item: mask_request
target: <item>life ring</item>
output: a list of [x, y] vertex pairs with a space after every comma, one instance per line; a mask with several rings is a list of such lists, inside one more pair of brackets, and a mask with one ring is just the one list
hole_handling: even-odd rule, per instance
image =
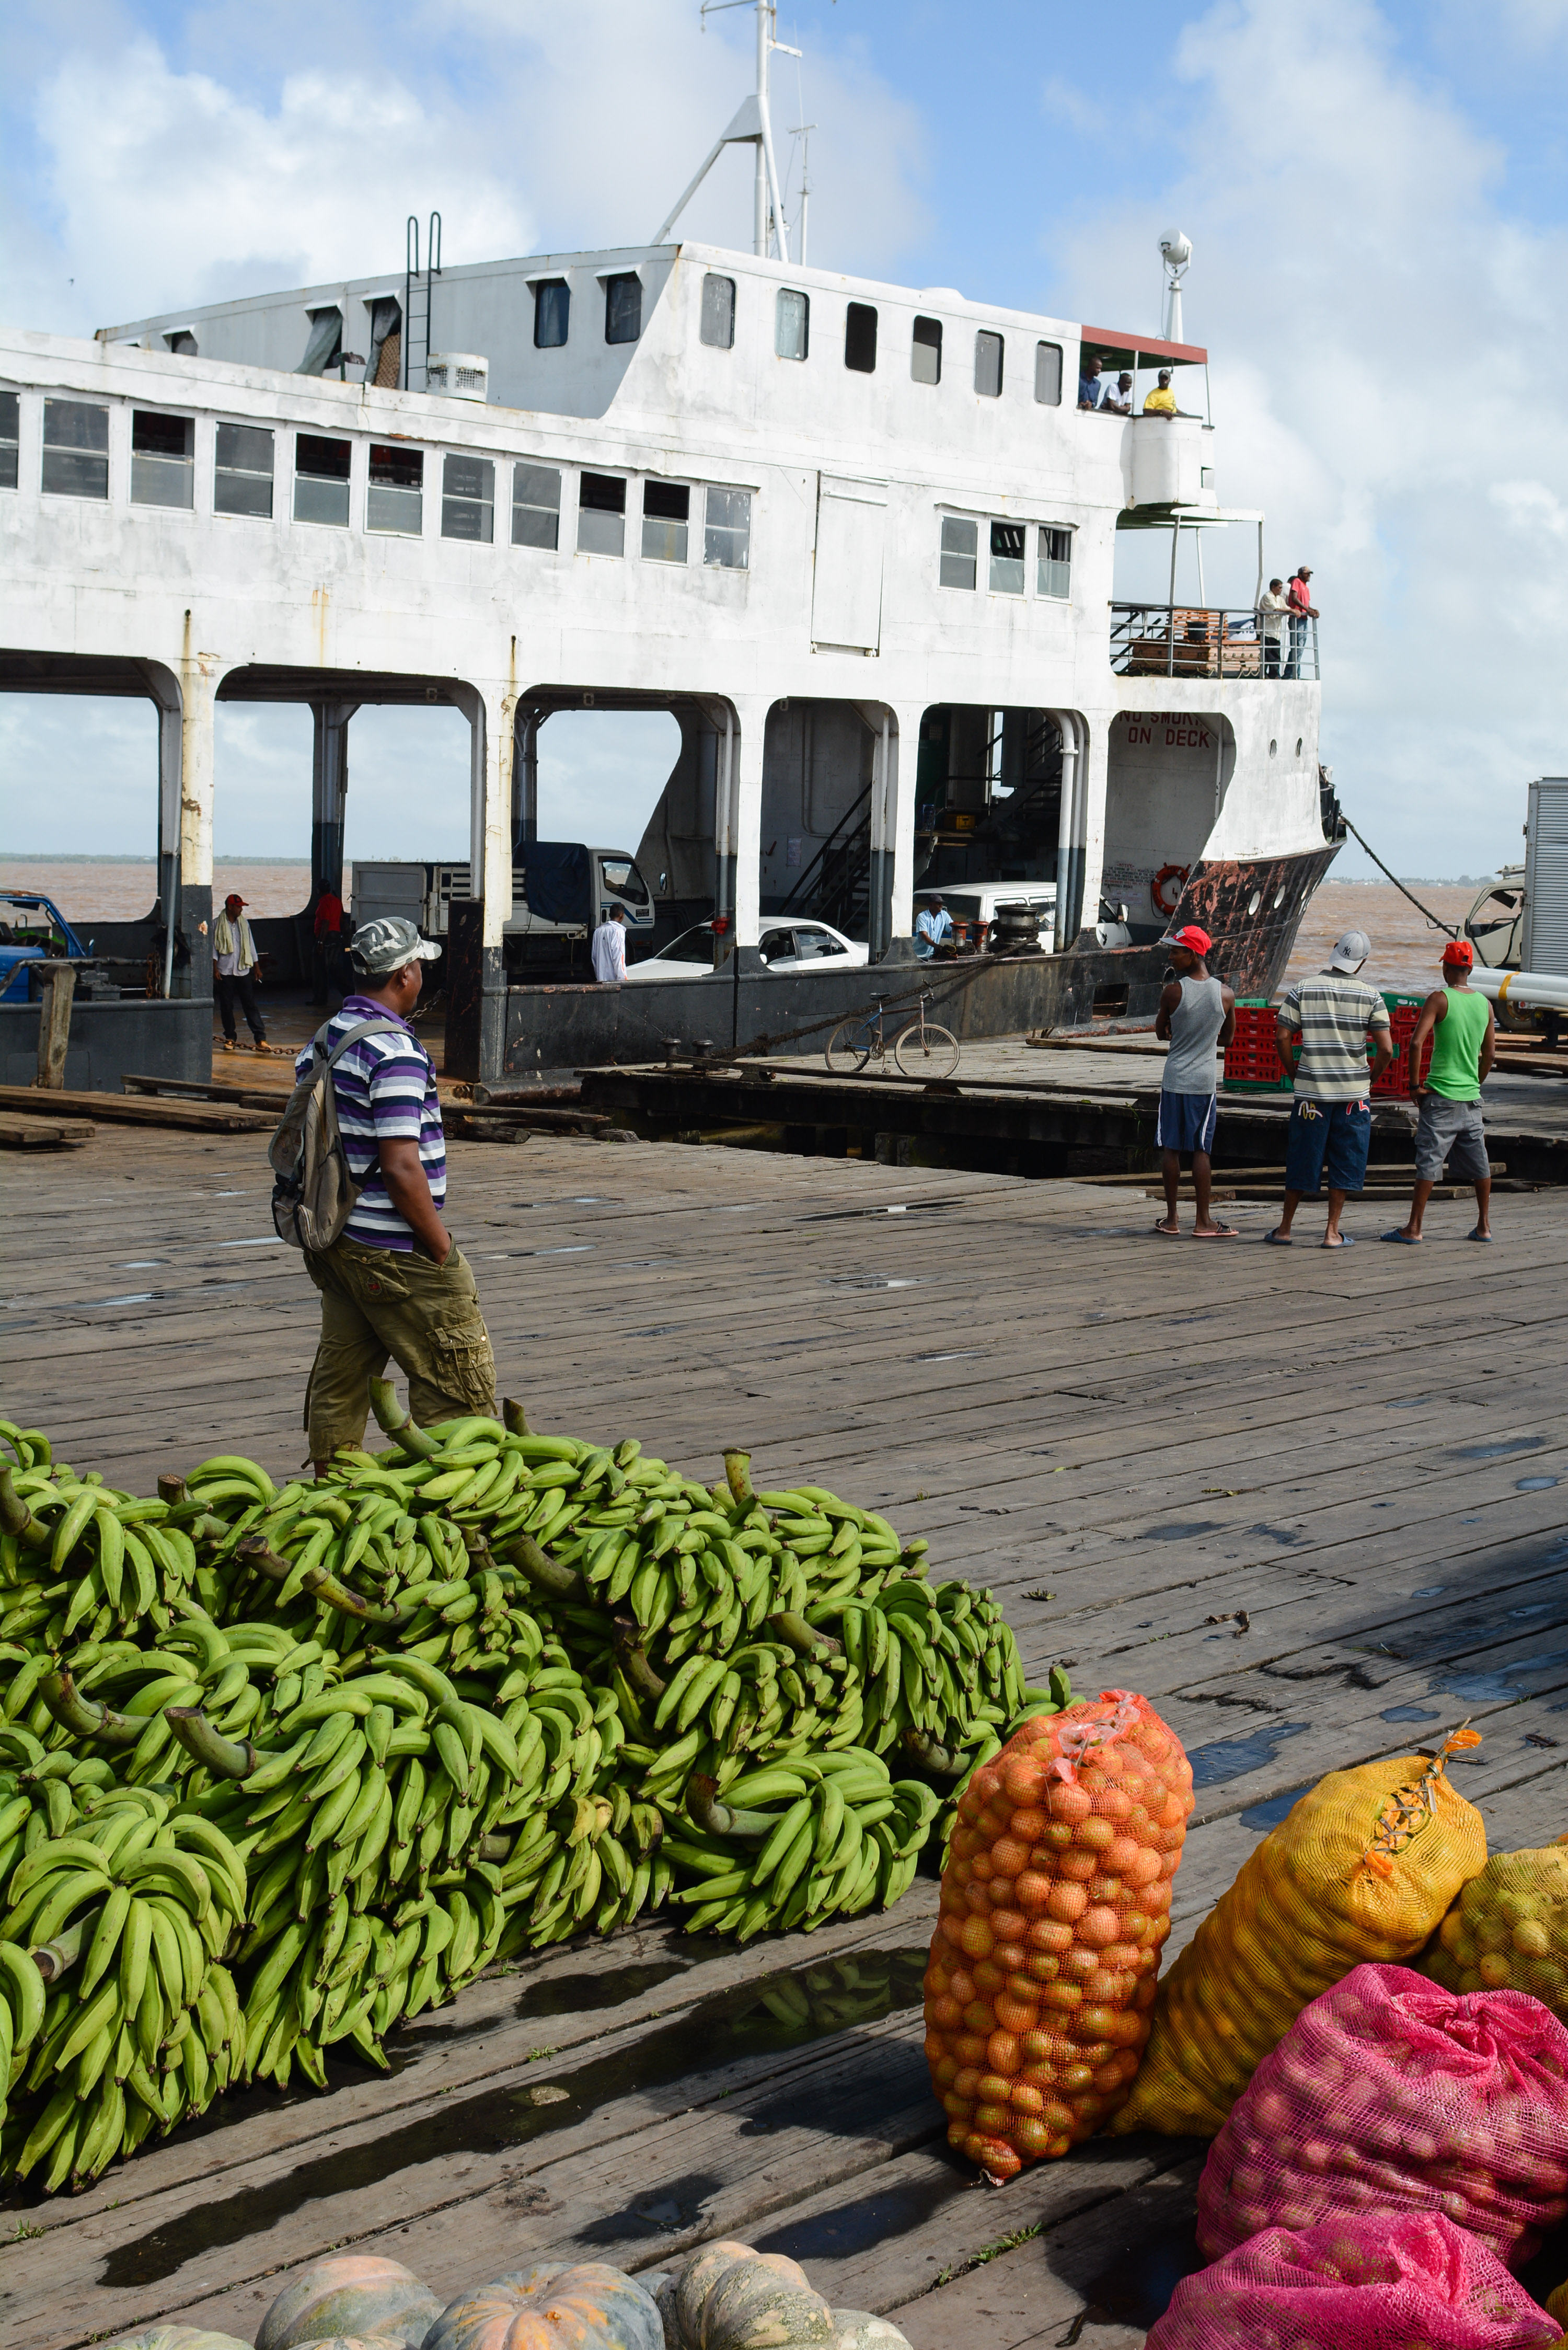
[[[1181, 891], [1189, 872], [1189, 867], [1168, 863], [1161, 867], [1150, 884], [1151, 899], [1156, 911], [1166, 917], [1174, 914], [1179, 902]], [[1165, 885], [1173, 879], [1176, 885], [1175, 892], [1168, 903], [1164, 894]]]

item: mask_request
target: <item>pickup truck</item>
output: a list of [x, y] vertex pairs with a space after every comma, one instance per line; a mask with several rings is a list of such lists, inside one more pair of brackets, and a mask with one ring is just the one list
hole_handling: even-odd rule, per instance
[[45, 896], [0, 890], [0, 1003], [26, 1003], [29, 995], [28, 964], [48, 958], [88, 961], [88, 952], [55, 904]]
[[[611, 905], [626, 909], [628, 942], [652, 935], [656, 920], [652, 898], [630, 852], [576, 843], [535, 842], [515, 851], [513, 870], [513, 913], [505, 927], [505, 956], [509, 974], [545, 976], [556, 968], [587, 969], [587, 941]], [[351, 873], [352, 918], [355, 925], [392, 914], [412, 920], [425, 936], [441, 941], [449, 932], [451, 901], [470, 896], [471, 872], [468, 863], [354, 861]]]

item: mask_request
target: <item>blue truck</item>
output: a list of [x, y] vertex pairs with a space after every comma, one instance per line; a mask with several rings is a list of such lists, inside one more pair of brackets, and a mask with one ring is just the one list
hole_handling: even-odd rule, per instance
[[47, 959], [89, 960], [88, 951], [55, 904], [46, 896], [0, 890], [0, 1003], [26, 1003], [29, 994], [28, 964]]

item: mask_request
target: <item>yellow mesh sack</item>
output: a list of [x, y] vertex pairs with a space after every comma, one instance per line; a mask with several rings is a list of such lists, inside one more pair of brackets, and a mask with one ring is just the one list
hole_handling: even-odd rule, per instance
[[1325, 1776], [1260, 1844], [1159, 1987], [1150, 2038], [1129, 2097], [1110, 2125], [1114, 2133], [1217, 2134], [1254, 2070], [1310, 2002], [1363, 1961], [1407, 1962], [1427, 1943], [1462, 1885], [1486, 1864], [1485, 1829], [1480, 1813], [1454, 1792], [1444, 1772], [1449, 1749], [1479, 1743], [1478, 1733], [1461, 1729], [1438, 1754], [1382, 1761]]
[[1568, 1847], [1559, 1845], [1493, 1855], [1480, 1872], [1466, 1882], [1416, 1967], [1449, 1991], [1465, 1994], [1490, 1989], [1514, 1989], [1539, 1999], [1562, 2019], [1568, 2020]]

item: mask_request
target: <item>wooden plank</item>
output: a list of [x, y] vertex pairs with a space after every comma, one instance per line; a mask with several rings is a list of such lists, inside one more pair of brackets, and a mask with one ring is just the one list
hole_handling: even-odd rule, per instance
[[0, 1116], [0, 1149], [21, 1150], [56, 1149], [78, 1148], [92, 1139], [96, 1131], [93, 1126], [77, 1121], [57, 1124], [40, 1118], [27, 1118], [13, 1116]]
[[51, 1092], [47, 1095], [29, 1087], [0, 1086], [0, 1109], [25, 1114], [99, 1119], [110, 1123], [175, 1128], [184, 1131], [234, 1134], [265, 1131], [275, 1122], [268, 1115], [231, 1107], [88, 1092]]

